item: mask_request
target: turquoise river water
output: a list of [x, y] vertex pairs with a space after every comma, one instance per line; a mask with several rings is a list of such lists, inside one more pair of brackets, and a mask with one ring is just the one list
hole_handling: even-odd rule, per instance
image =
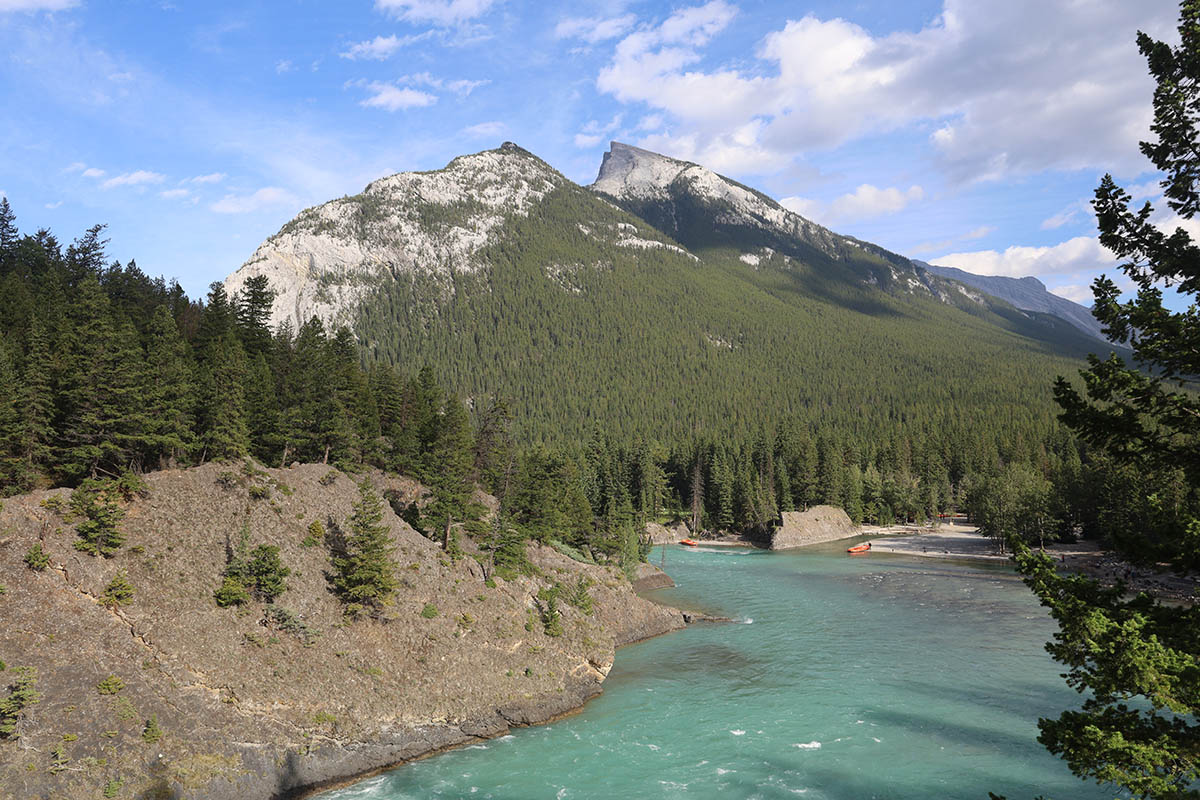
[[1096, 800], [1118, 796], [1114, 791], [1082, 782], [1035, 741], [1037, 719], [1077, 705], [1080, 698], [1059, 678], [1060, 669], [1042, 649], [1055, 626], [1010, 569], [880, 554], [847, 558], [842, 545], [795, 553], [667, 547], [666, 567], [679, 587], [657, 593], [660, 600], [736, 618], [741, 624], [702, 624], [620, 650], [602, 695], [575, 716], [433, 757], [320, 796], [321, 800], [400, 800], [410, 798], [493, 798], [500, 800], [555, 798], [802, 798], [809, 800], [987, 798], [989, 791], [1026, 800], [1040, 794], [1060, 800]]

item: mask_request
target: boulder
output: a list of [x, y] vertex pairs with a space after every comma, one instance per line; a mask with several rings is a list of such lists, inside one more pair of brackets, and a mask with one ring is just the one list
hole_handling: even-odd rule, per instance
[[859, 535], [859, 530], [841, 508], [819, 504], [803, 512], [782, 512], [782, 524], [773, 530], [769, 536], [768, 549], [774, 550], [789, 549], [854, 537]]

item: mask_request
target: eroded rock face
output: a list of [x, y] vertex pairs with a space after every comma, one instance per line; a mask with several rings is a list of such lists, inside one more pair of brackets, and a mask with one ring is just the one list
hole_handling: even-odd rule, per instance
[[[437, 546], [389, 512], [385, 513], [403, 586], [379, 620], [346, 621], [341, 604], [328, 590], [329, 548], [309, 528], [315, 520], [336, 537], [358, 495], [352, 479], [321, 464], [244, 474], [239, 466], [211, 465], [147, 475], [150, 495], [127, 506], [125, 547], [110, 560], [75, 551], [74, 524], [52, 506], [65, 489], [6, 499], [0, 512], [1, 658], [8, 666], [0, 676], [5, 695], [18, 667], [34, 667], [41, 701], [29, 707], [17, 726], [17, 740], [0, 740], [0, 799], [95, 797], [113, 780], [124, 797], [263, 800], [346, 779], [436, 750], [566, 713], [596, 694], [612, 663], [614, 647], [683, 626], [682, 614], [639, 598], [618, 571], [572, 561], [554, 551], [538, 549], [529, 554], [546, 577], [485, 582], [484, 570], [470, 557], [451, 564]], [[292, 573], [274, 607], [288, 611], [290, 622], [282, 621], [264, 602], [221, 610], [212, 599], [227, 557], [245, 525], [251, 545], [274, 544]], [[591, 615], [560, 601], [562, 636], [548, 636], [533, 600], [543, 585], [587, 580], [595, 606]], [[98, 602], [110, 580], [123, 570], [136, 591], [132, 604], [113, 610]], [[50, 555], [51, 567], [35, 573], [22, 560], [35, 541]], [[411, 483], [375, 475], [377, 488], [412, 493]], [[112, 674], [124, 687], [105, 695], [96, 687]], [[144, 734], [151, 717], [163, 731], [160, 740]]]
[[477, 254], [494, 240], [507, 218], [525, 215], [550, 192], [569, 181], [534, 155], [508, 142], [497, 149], [456, 158], [440, 171], [399, 173], [373, 182], [358, 195], [337, 199], [303, 211], [257, 249], [242, 267], [225, 280], [225, 289], [231, 295], [241, 290], [249, 277], [265, 275], [276, 294], [272, 311], [273, 325], [289, 321], [294, 330], [315, 315], [329, 326], [352, 323], [360, 301], [386, 277], [401, 273], [417, 273], [449, 280], [453, 271], [473, 273], [487, 266]]
[[833, 506], [819, 505], [802, 512], [783, 512], [781, 526], [774, 529], [770, 536], [768, 548], [773, 550], [788, 549], [854, 537], [858, 535], [858, 529], [842, 509]]

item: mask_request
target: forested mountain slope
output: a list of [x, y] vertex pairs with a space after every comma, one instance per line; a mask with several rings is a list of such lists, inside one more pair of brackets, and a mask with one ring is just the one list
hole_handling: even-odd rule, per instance
[[931, 265], [924, 262], [913, 262], [938, 275], [953, 279], [1010, 303], [1018, 309], [1048, 313], [1066, 320], [1081, 330], [1103, 342], [1107, 341], [1102, 332], [1102, 326], [1092, 314], [1090, 309], [1050, 292], [1040, 280], [1031, 276], [1019, 278], [979, 275], [952, 267]]
[[598, 424], [616, 438], [677, 439], [701, 431], [744, 435], [785, 418], [813, 428], [846, 430], [859, 439], [896, 434], [897, 429], [938, 430], [939, 437], [997, 428], [1042, 438], [1053, 426], [1049, 388], [1054, 375], [1071, 373], [1095, 342], [1055, 316], [1026, 312], [933, 274], [882, 248], [842, 237], [793, 214], [765, 196], [696, 166], [616, 144], [591, 191], [576, 185], [525, 150], [507, 143], [499, 149], [456, 159], [442, 171], [396, 175], [374, 182], [361, 194], [305, 211], [268, 241], [225, 284], [234, 293], [253, 275], [267, 275], [278, 293], [273, 317], [297, 324], [307, 312], [352, 324], [368, 356], [411, 370], [427, 362], [456, 390], [474, 399], [500, 395], [508, 399], [525, 437], [558, 441], [577, 439]]

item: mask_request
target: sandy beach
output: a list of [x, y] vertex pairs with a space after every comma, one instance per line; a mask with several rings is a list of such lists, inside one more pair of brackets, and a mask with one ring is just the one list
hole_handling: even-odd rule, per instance
[[[1060, 565], [1062, 571], [1084, 574], [1109, 587], [1122, 580], [1131, 592], [1149, 591], [1168, 601], [1187, 603], [1200, 602], [1200, 575], [1178, 575], [1172, 572], [1132, 565], [1091, 541], [1047, 544], [1046, 550]], [[863, 525], [862, 534], [871, 537], [872, 552], [889, 553], [932, 558], [962, 559], [1003, 563], [1009, 560], [1009, 555], [1000, 553], [993, 540], [979, 534], [975, 526], [952, 522], [935, 527], [895, 526], [884, 528]]]

